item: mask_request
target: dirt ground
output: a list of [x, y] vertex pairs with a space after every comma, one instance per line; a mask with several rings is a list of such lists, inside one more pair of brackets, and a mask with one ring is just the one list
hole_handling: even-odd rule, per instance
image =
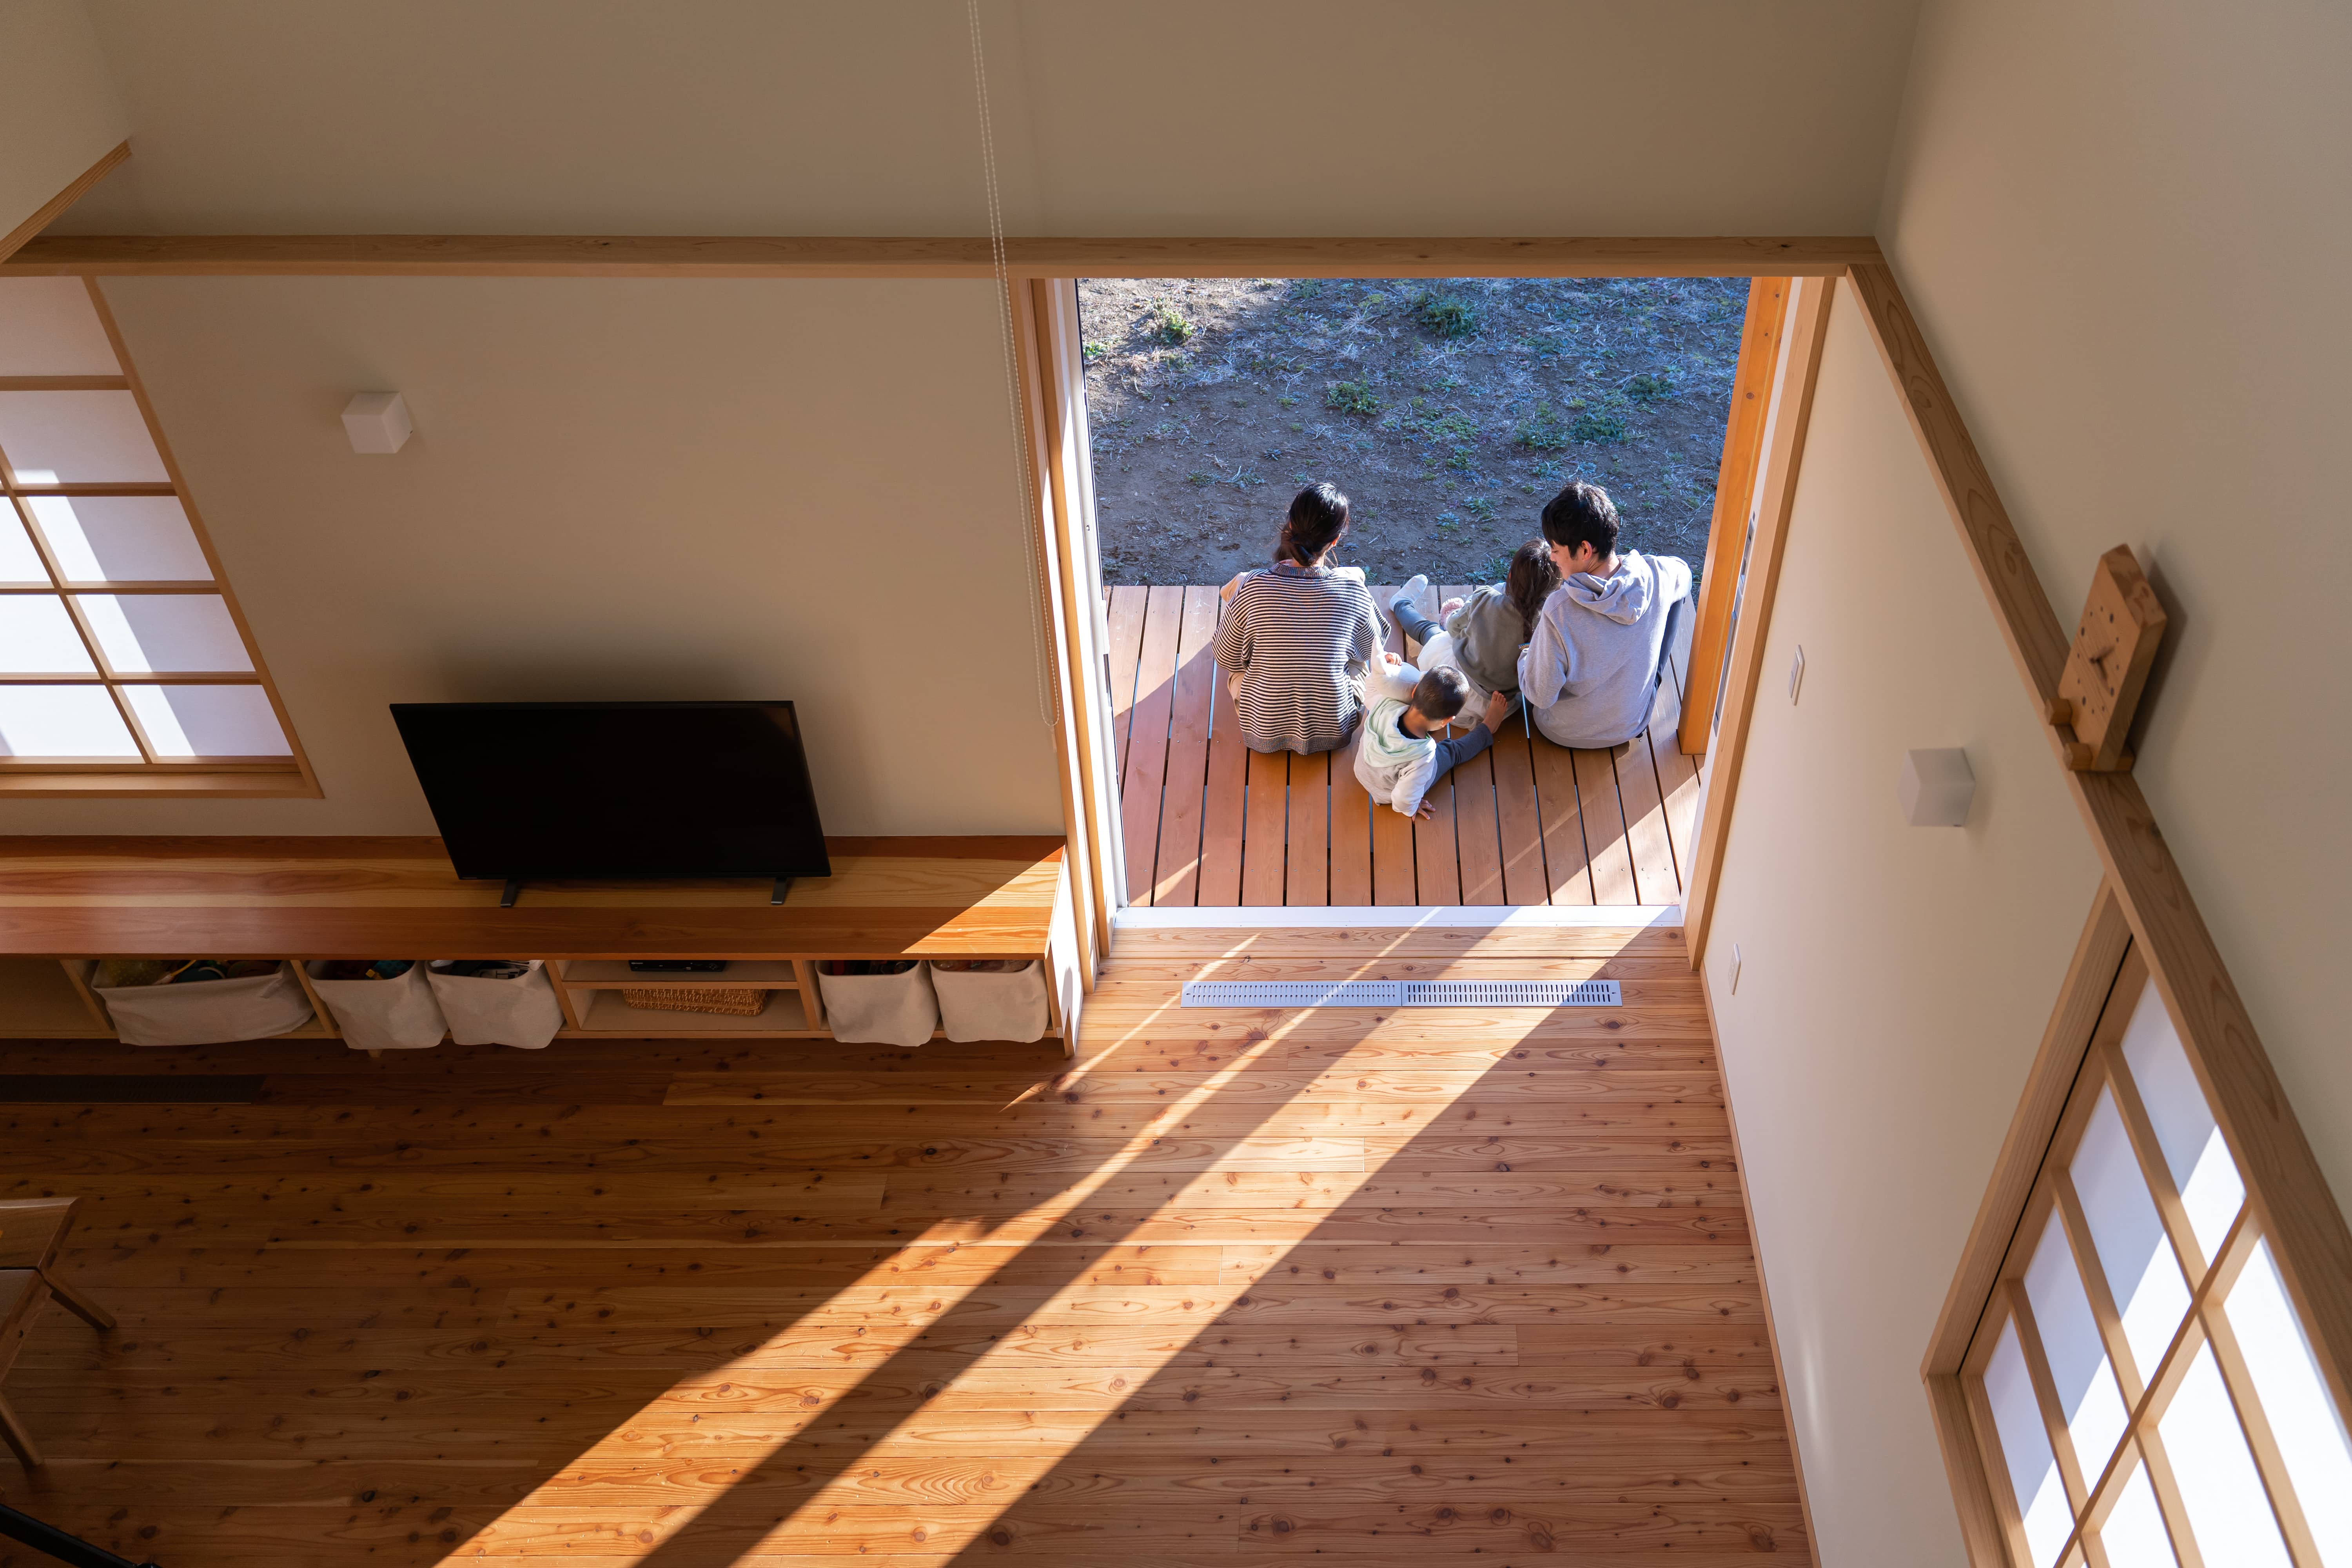
[[1423, 572], [1441, 584], [1498, 580], [1513, 549], [1538, 533], [1539, 509], [1569, 478], [1603, 485], [1619, 506], [1632, 547], [1702, 564], [1748, 289], [1747, 279], [1082, 280], [1080, 295], [1104, 580], [1116, 584], [1214, 584], [1266, 561], [1290, 499], [1303, 485], [1328, 479], [1351, 497], [1354, 523], [1337, 560], [1362, 566], [1376, 584]]

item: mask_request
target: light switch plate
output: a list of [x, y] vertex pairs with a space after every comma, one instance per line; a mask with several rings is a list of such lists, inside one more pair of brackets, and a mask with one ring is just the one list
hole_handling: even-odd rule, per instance
[[1790, 672], [1788, 692], [1790, 700], [1793, 704], [1798, 701], [1805, 667], [1805, 653], [1801, 644], [1795, 650]]

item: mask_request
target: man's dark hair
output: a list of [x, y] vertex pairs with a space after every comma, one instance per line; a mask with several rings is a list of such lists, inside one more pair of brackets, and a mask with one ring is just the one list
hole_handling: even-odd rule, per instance
[[1467, 700], [1468, 684], [1462, 673], [1449, 667], [1438, 666], [1422, 674], [1413, 690], [1410, 706], [1432, 722], [1451, 720], [1460, 712]]
[[1600, 557], [1606, 558], [1616, 553], [1621, 524], [1618, 511], [1602, 488], [1581, 480], [1570, 481], [1542, 509], [1540, 528], [1547, 542], [1573, 551], [1579, 544], [1590, 544]]

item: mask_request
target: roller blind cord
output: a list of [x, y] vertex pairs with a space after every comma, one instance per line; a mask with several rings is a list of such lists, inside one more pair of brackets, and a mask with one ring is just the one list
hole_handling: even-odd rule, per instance
[[1045, 605], [1037, 597], [1042, 580], [1039, 542], [1039, 508], [1030, 444], [1025, 438], [1018, 387], [1016, 335], [982, 38], [980, 0], [966, 0], [978, 112], [992, 266], [997, 286], [1001, 352], [1010, 431], [1020, 487], [1020, 531], [1033, 605], [1030, 625], [1033, 645], [1033, 668], [1041, 718], [1050, 726], [1058, 720], [1058, 693], [1048, 674], [1048, 654], [1045, 635]]

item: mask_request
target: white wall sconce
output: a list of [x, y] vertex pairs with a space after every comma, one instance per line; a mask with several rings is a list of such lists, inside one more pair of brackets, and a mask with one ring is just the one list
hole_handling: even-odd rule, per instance
[[1964, 826], [1972, 805], [1975, 780], [1964, 750], [1958, 748], [1915, 750], [1906, 752], [1897, 789], [1906, 821], [1914, 826]]
[[346, 406], [341, 417], [355, 454], [389, 454], [397, 452], [414, 430], [404, 395], [397, 392], [358, 393]]

